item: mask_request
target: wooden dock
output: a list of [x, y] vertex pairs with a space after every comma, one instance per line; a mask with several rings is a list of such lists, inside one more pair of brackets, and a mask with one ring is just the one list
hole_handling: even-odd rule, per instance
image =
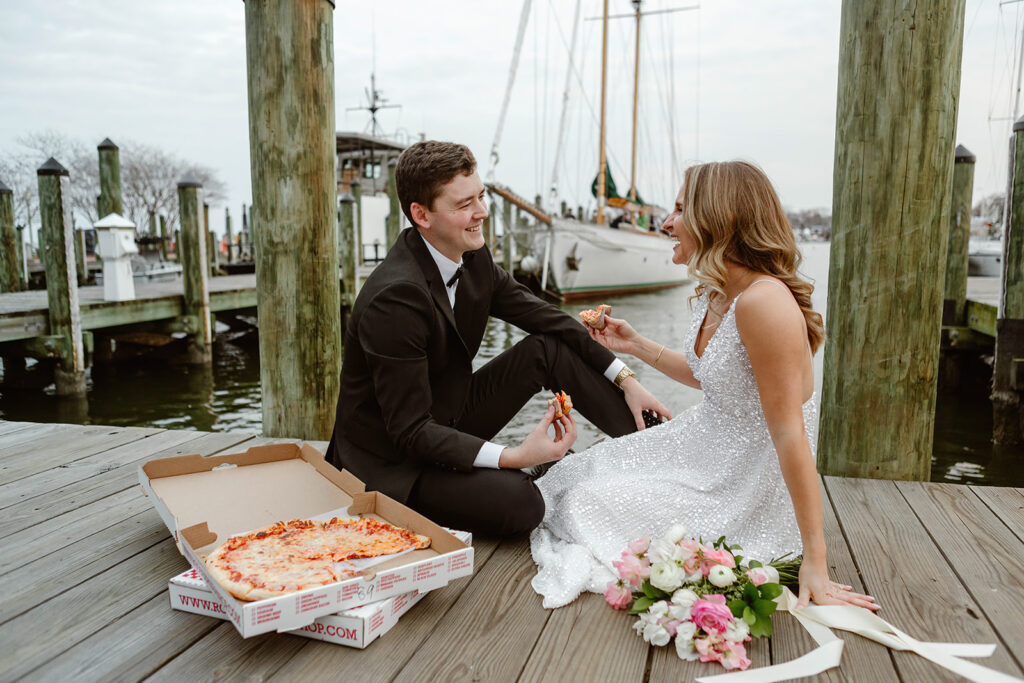
[[[0, 568], [7, 588], [0, 598], [0, 681], [197, 680], [217, 679], [386, 681], [683, 681], [723, 671], [715, 665], [681, 662], [672, 647], [650, 648], [630, 629], [632, 618], [608, 608], [599, 596], [588, 595], [565, 608], [548, 612], [529, 585], [535, 571], [526, 540], [475, 539], [475, 574], [429, 594], [390, 631], [363, 651], [284, 634], [271, 634], [243, 640], [228, 622], [170, 609], [167, 579], [189, 568], [137, 483], [137, 466], [150, 458], [242, 451], [252, 445], [281, 441], [241, 434], [0, 421], [0, 536], [3, 540]], [[920, 640], [996, 643], [996, 654], [978, 663], [1021, 677], [1024, 668], [1024, 489], [828, 478], [823, 479], [826, 531], [834, 578], [875, 596], [883, 607], [879, 615]], [[917, 655], [893, 652], [852, 634], [837, 632], [846, 641], [842, 667], [818, 678], [827, 680], [931, 682], [956, 678]], [[812, 649], [813, 642], [788, 614], [775, 616], [776, 636], [750, 648], [755, 667], [790, 660]]]

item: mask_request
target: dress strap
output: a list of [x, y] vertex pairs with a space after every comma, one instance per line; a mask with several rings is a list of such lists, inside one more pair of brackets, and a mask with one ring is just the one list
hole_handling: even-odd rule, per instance
[[733, 299], [730, 308], [734, 306], [743, 293], [744, 293], [755, 285], [761, 282], [766, 282], [774, 284], [784, 288], [788, 292], [790, 291], [788, 287], [782, 283], [774, 280], [764, 278], [762, 279], [758, 279], [751, 283]]

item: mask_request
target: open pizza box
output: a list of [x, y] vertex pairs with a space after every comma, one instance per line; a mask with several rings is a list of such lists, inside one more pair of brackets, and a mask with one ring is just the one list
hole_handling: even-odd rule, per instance
[[[309, 445], [279, 444], [249, 448], [248, 452], [218, 456], [189, 455], [148, 461], [139, 468], [140, 482], [182, 552], [222, 603], [225, 614], [244, 638], [270, 631], [288, 631], [311, 624], [316, 618], [412, 591], [424, 592], [447, 585], [451, 580], [473, 573], [473, 548], [430, 520], [378, 492], [365, 492], [365, 484], [351, 474], [329, 465], [317, 449]], [[432, 546], [382, 561], [353, 578], [271, 599], [248, 602], [237, 599], [209, 576], [202, 560], [228, 538], [286, 520], [317, 518], [328, 514], [373, 517], [430, 537]]]

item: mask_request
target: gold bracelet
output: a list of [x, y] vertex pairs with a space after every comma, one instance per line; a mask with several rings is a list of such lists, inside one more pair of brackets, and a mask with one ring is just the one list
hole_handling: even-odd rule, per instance
[[665, 345], [662, 345], [662, 346], [657, 356], [652, 364], [652, 367], [656, 368], [659, 361], [665, 349]]
[[624, 366], [619, 372], [615, 378], [614, 381], [615, 386], [621, 387], [622, 382], [624, 382], [627, 378], [635, 376], [635, 373], [627, 367]]

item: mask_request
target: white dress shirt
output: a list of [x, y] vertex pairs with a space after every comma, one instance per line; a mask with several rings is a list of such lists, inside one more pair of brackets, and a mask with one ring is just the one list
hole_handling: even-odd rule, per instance
[[[462, 264], [462, 260], [455, 262], [445, 256], [439, 251], [427, 240], [423, 240], [438, 269], [443, 283], [447, 283]], [[499, 468], [500, 456], [505, 447], [499, 444], [486, 441], [479, 451], [474, 462], [475, 467]], [[625, 365], [623, 361], [615, 358], [603, 374], [608, 380], [613, 382], [618, 374]], [[446, 291], [451, 308], [454, 314], [456, 293], [460, 280], [458, 280], [450, 287], [446, 287]]]

